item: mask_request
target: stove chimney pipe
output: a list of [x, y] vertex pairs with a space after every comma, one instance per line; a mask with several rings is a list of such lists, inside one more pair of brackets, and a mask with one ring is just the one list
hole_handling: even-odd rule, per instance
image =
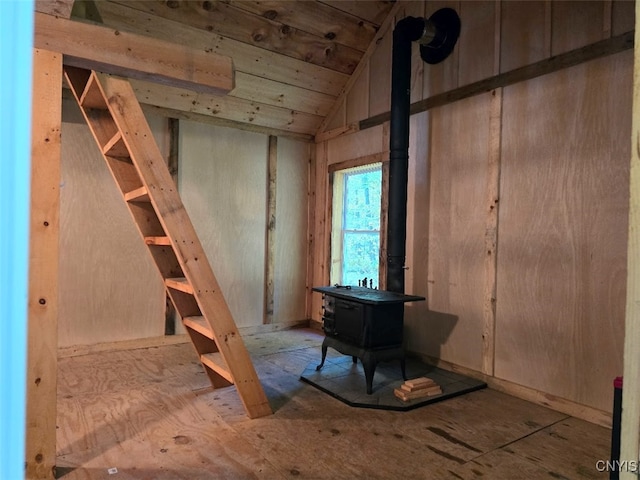
[[387, 234], [387, 275], [386, 290], [404, 294], [404, 274], [406, 254], [406, 226], [407, 204], [408, 160], [410, 102], [411, 54], [411, 42], [420, 41], [420, 51], [422, 59], [428, 63], [434, 64], [443, 60], [450, 54], [454, 47], [460, 32], [460, 21], [456, 12], [449, 8], [443, 8], [434, 13], [428, 20], [423, 18], [407, 17], [397, 23], [393, 33], [390, 129], [389, 196]]

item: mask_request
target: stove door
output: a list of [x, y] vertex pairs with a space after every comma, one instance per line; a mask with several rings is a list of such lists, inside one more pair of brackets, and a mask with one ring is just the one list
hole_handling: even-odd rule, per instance
[[336, 336], [342, 340], [358, 346], [363, 346], [363, 326], [364, 309], [362, 304], [348, 301], [340, 299], [336, 299], [335, 306], [335, 328]]

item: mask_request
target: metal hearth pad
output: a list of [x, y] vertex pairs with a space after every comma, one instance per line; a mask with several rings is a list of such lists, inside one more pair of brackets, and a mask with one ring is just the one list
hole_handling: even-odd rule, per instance
[[408, 401], [402, 401], [394, 395], [393, 390], [400, 387], [404, 381], [401, 374], [399, 361], [381, 363], [377, 366], [373, 380], [372, 394], [367, 395], [365, 376], [361, 362], [353, 363], [351, 356], [328, 356], [321, 371], [315, 371], [319, 362], [309, 363], [299, 379], [352, 407], [381, 409], [385, 410], [406, 411], [485, 388], [486, 383], [466, 376], [441, 369], [407, 357], [406, 362], [407, 379], [422, 377], [429, 377], [442, 387], [442, 394]]

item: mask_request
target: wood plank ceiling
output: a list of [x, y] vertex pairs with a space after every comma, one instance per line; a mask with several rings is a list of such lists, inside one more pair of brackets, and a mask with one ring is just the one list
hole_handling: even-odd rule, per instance
[[394, 10], [392, 1], [326, 1], [227, 1], [205, 0], [86, 1], [75, 0], [72, 12], [73, 20], [99, 23], [115, 29], [150, 36], [232, 57], [235, 68], [235, 89], [227, 96], [212, 96], [136, 80], [132, 83], [140, 101], [165, 114], [179, 118], [190, 118], [266, 132], [310, 138], [315, 135], [322, 121], [330, 111], [372, 43], [381, 25]]

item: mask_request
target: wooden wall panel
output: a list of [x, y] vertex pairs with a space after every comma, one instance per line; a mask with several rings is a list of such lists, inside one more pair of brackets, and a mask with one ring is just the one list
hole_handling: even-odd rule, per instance
[[482, 338], [484, 294], [484, 263], [486, 254], [484, 245], [485, 219], [484, 207], [486, 198], [489, 152], [489, 121], [491, 93], [465, 100], [431, 111], [428, 134], [429, 188], [430, 195], [428, 217], [428, 316], [415, 324], [415, 334], [409, 335], [408, 349], [477, 370], [482, 368]]
[[[405, 275], [405, 291], [410, 294], [414, 294], [427, 297], [428, 289], [428, 273], [429, 213], [430, 209], [429, 198], [430, 190], [428, 152], [429, 142], [424, 140], [429, 129], [430, 112], [424, 112], [410, 117], [409, 169], [407, 191], [407, 215], [406, 266], [409, 267]], [[416, 328], [428, 328], [427, 322], [429, 300], [425, 302], [408, 303], [405, 307], [405, 328], [407, 338], [412, 338]]]
[[265, 276], [265, 221], [266, 209], [268, 136], [261, 134], [186, 121], [181, 123], [180, 134], [180, 165], [179, 186], [182, 198], [205, 250], [236, 323], [240, 327], [261, 326], [263, 319]]
[[546, 37], [549, 32], [546, 26], [547, 15], [550, 10], [550, 3], [545, 1], [528, 1], [509, 1], [501, 3], [501, 44], [500, 72], [506, 72], [539, 61], [549, 56], [549, 42]]
[[325, 131], [328, 131], [345, 126], [346, 124], [346, 99], [344, 99], [340, 105], [334, 113], [330, 120], [327, 124]]
[[383, 144], [383, 125], [367, 129], [348, 135], [343, 136], [327, 141], [328, 165], [386, 151], [389, 149], [388, 144]]
[[599, 41], [604, 38], [604, 31], [611, 26], [605, 26], [605, 3], [609, 4], [603, 1], [551, 1], [552, 14], [551, 19], [552, 33], [551, 54], [556, 55]]
[[391, 82], [391, 72], [390, 67], [391, 63], [393, 27], [392, 25], [380, 40], [375, 51], [371, 56], [369, 60], [369, 116], [373, 116], [390, 110]]
[[[330, 213], [328, 161], [327, 142], [316, 144], [315, 160], [311, 163], [315, 167], [311, 177], [313, 184], [310, 188], [310, 200], [315, 210], [311, 242], [313, 247], [313, 263], [312, 286], [327, 286], [329, 281], [329, 265], [330, 259], [329, 255], [330, 229], [331, 220]], [[311, 295], [311, 319], [317, 322], [321, 322], [322, 316], [322, 295], [314, 291]]]
[[278, 139], [276, 222], [274, 288], [274, 309], [273, 322], [288, 322], [306, 319], [306, 295], [307, 261], [307, 208], [308, 176], [310, 147], [309, 143], [283, 138]]
[[499, 225], [496, 360], [496, 376], [609, 412], [612, 404], [611, 382], [622, 370], [628, 200], [628, 174], [631, 107], [629, 100], [632, 77], [632, 53], [624, 52], [505, 89], [502, 149], [502, 177]]
[[346, 101], [346, 124], [350, 124], [368, 118], [369, 114], [369, 68], [364, 68], [360, 73], [359, 77], [355, 82], [352, 89], [348, 93]]
[[455, 48], [459, 50], [458, 87], [492, 76], [494, 72], [495, 45], [496, 23], [495, 13], [497, 7], [494, 1], [462, 1], [458, 12], [461, 19], [461, 35]]
[[613, 0], [612, 5], [612, 35], [614, 36], [634, 30], [635, 22], [635, 4], [634, 0]]
[[[447, 60], [434, 65], [424, 65], [423, 82], [423, 98], [427, 98], [434, 95], [450, 90], [458, 86], [458, 72], [460, 49], [459, 43]], [[425, 9], [425, 17], [430, 17], [433, 13], [442, 8], [453, 8], [460, 15], [460, 1], [435, 1], [433, 2], [426, 2]], [[461, 34], [462, 36], [465, 28], [463, 25]], [[467, 22], [464, 18], [460, 22]]]
[[60, 251], [59, 292], [59, 346], [86, 345], [164, 335], [165, 298], [163, 284], [150, 255], [140, 237], [122, 198], [75, 103], [65, 99], [63, 109]]

